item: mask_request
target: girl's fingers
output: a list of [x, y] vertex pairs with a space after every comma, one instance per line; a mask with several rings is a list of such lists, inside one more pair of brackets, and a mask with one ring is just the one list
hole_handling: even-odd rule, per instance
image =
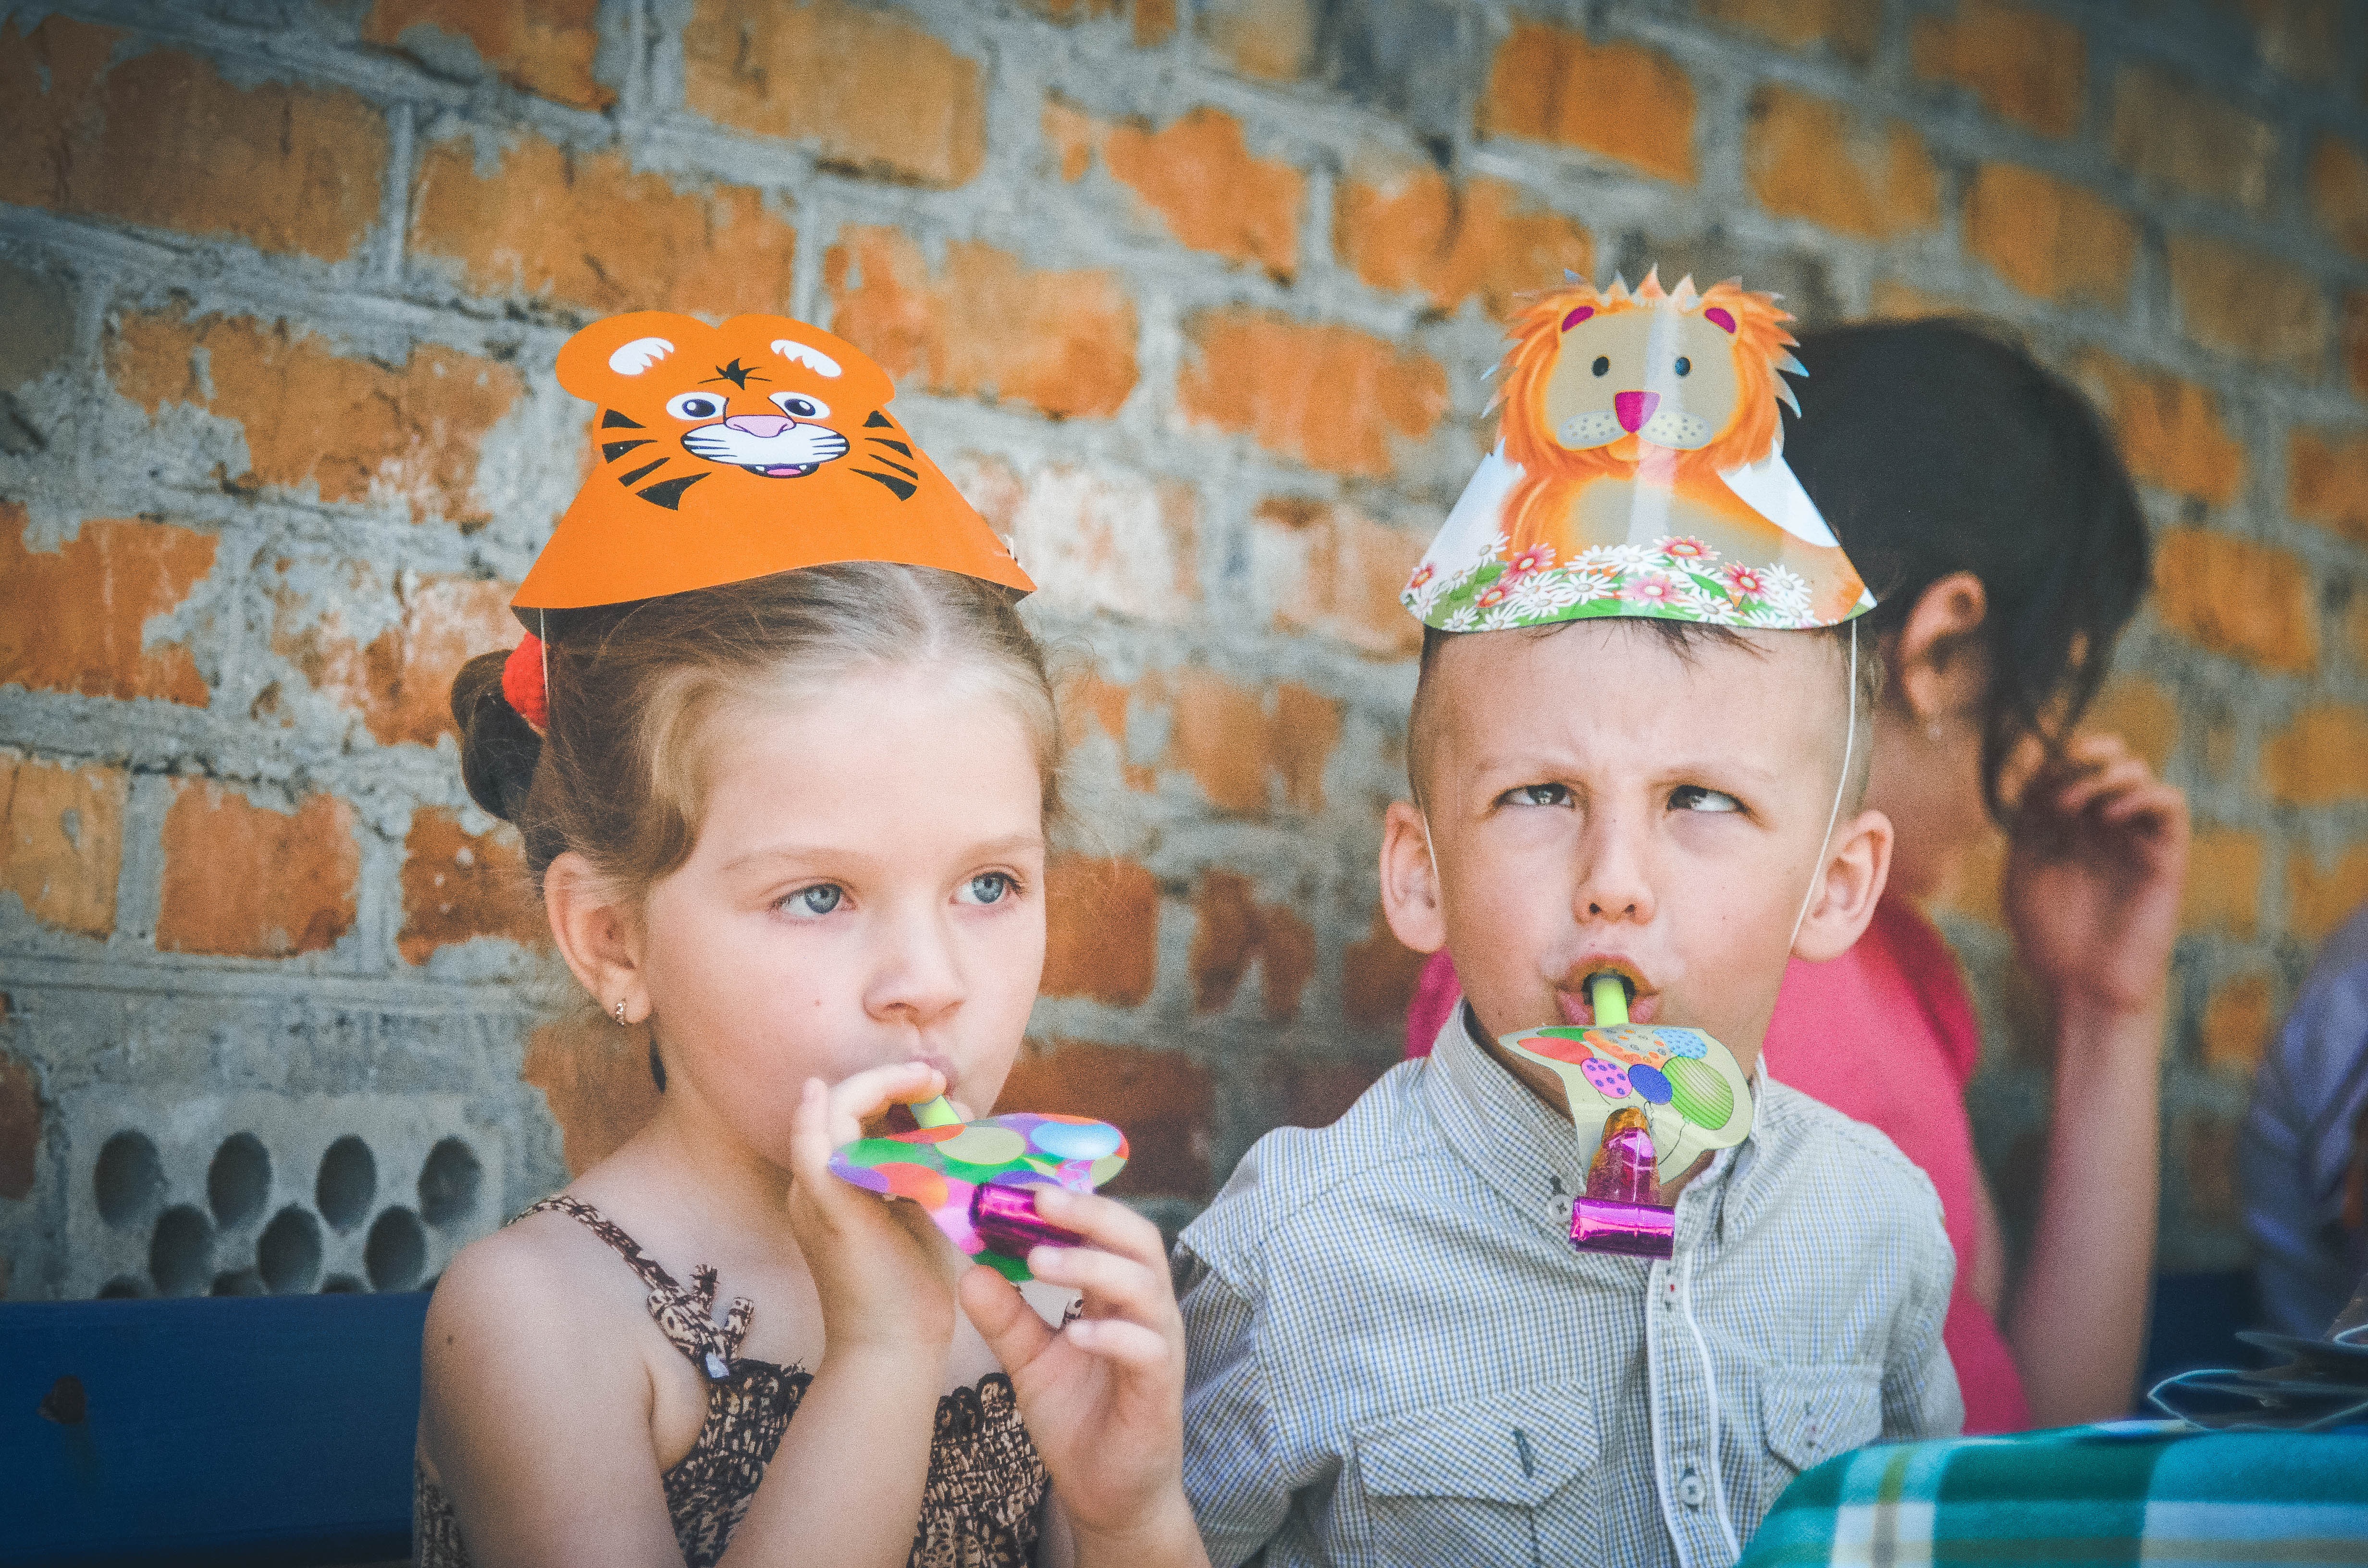
[[835, 1147], [861, 1137], [861, 1122], [883, 1112], [892, 1104], [923, 1102], [943, 1092], [946, 1085], [941, 1074], [924, 1063], [909, 1062], [869, 1069], [851, 1075], [830, 1089], [829, 1135]]
[[1063, 1334], [1078, 1350], [1141, 1371], [1155, 1372], [1166, 1368], [1173, 1352], [1169, 1339], [1152, 1328], [1121, 1319], [1082, 1319], [1069, 1324]]
[[956, 1290], [962, 1308], [1007, 1373], [1017, 1377], [1053, 1343], [1054, 1332], [1028, 1304], [1016, 1287], [992, 1268], [978, 1265], [964, 1271]]
[[1165, 1275], [1133, 1260], [1091, 1247], [1038, 1247], [1031, 1252], [1029, 1261], [1032, 1273], [1048, 1283], [1079, 1290], [1085, 1294], [1089, 1315], [1099, 1319], [1121, 1318], [1144, 1324], [1165, 1324], [1175, 1312]]
[[1093, 1245], [1164, 1273], [1167, 1267], [1167, 1250], [1157, 1226], [1114, 1199], [1049, 1186], [1035, 1187], [1037, 1211], [1042, 1218], [1078, 1233]]

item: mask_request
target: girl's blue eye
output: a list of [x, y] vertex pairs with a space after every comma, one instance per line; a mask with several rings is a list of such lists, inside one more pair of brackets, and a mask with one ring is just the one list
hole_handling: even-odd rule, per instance
[[1532, 806], [1561, 806], [1570, 803], [1570, 792], [1567, 787], [1560, 784], [1542, 784], [1522, 787], [1509, 792], [1507, 799], [1515, 804]]
[[779, 906], [792, 915], [817, 916], [826, 915], [837, 908], [843, 900], [843, 891], [834, 884], [818, 884], [789, 894]]
[[962, 902], [984, 905], [993, 904], [1001, 901], [1015, 889], [1014, 880], [1006, 873], [991, 872], [973, 877], [964, 886], [957, 897]]
[[1682, 786], [1672, 791], [1669, 803], [1672, 810], [1713, 812], [1739, 812], [1744, 808], [1735, 798], [1723, 792], [1698, 786]]

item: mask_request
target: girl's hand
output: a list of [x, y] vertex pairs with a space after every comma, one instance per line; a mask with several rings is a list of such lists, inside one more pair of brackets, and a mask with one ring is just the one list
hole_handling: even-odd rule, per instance
[[860, 1123], [894, 1104], [924, 1101], [944, 1090], [943, 1075], [918, 1062], [860, 1072], [827, 1090], [819, 1079], [808, 1079], [793, 1119], [791, 1144], [792, 1184], [787, 1202], [788, 1218], [820, 1298], [826, 1357], [873, 1349], [943, 1358], [954, 1324], [947, 1246], [925, 1212], [913, 1202], [886, 1199], [840, 1180], [826, 1168], [832, 1151], [862, 1136]]
[[1181, 1484], [1184, 1335], [1157, 1228], [1113, 1199], [1042, 1186], [1035, 1188], [1039, 1215], [1087, 1238], [1088, 1247], [1035, 1247], [1027, 1261], [1038, 1279], [1083, 1291], [1085, 1314], [1054, 1332], [1009, 1283], [990, 1268], [973, 1267], [959, 1287], [963, 1309], [1010, 1376], [1029, 1430], [1046, 1463], [1074, 1536], [1080, 1564], [1121, 1562], [1131, 1568], [1206, 1562]]
[[2159, 780], [2118, 735], [2085, 735], [2071, 741], [2063, 758], [2043, 767], [2025, 786], [2014, 823], [2004, 885], [2004, 903], [2020, 957], [2027, 971], [2048, 990], [2059, 1011], [2083, 1009], [2115, 1017], [2154, 1013], [2163, 1006], [2187, 868], [2190, 831], [2187, 804], [2180, 790]]

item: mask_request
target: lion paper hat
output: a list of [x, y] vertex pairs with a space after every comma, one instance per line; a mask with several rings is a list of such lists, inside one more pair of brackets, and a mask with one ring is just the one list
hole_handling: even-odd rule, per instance
[[1799, 411], [1782, 374], [1804, 375], [1773, 295], [1748, 292], [1731, 279], [1698, 294], [1690, 278], [1666, 292], [1654, 273], [1633, 291], [1617, 278], [1608, 291], [1577, 281], [1541, 298], [1514, 323], [1511, 345], [1499, 368], [1500, 440], [1474, 474], [1400, 597], [1427, 626], [1448, 631], [1491, 631], [1600, 617], [1655, 617], [1745, 628], [1792, 630], [1837, 625], [1873, 607], [1873, 597], [1781, 454], [1780, 397]]
[[885, 409], [894, 392], [888, 375], [860, 350], [837, 336], [784, 316], [740, 315], [715, 328], [682, 314], [641, 312], [604, 319], [574, 335], [557, 357], [558, 378], [565, 390], [599, 406], [591, 428], [594, 469], [512, 600], [517, 612], [580, 608], [652, 598], [837, 562], [874, 561], [941, 568], [1028, 592], [1034, 586], [999, 539]]

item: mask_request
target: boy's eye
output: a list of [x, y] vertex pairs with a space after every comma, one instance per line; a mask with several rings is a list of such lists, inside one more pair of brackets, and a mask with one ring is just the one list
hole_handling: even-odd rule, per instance
[[1739, 812], [1744, 808], [1735, 798], [1723, 792], [1698, 786], [1682, 786], [1673, 790], [1669, 801], [1670, 809], [1677, 811], [1719, 812]]
[[970, 879], [957, 894], [958, 901], [983, 905], [992, 904], [1001, 901], [1015, 890], [1016, 884], [1012, 877], [1001, 872], [989, 872]]
[[778, 906], [786, 913], [797, 916], [816, 917], [828, 915], [839, 905], [843, 898], [843, 890], [833, 884], [818, 884], [786, 895]]
[[1532, 806], [1563, 806], [1571, 803], [1570, 791], [1566, 786], [1559, 784], [1540, 784], [1522, 787], [1510, 791], [1504, 799], [1512, 804]]

